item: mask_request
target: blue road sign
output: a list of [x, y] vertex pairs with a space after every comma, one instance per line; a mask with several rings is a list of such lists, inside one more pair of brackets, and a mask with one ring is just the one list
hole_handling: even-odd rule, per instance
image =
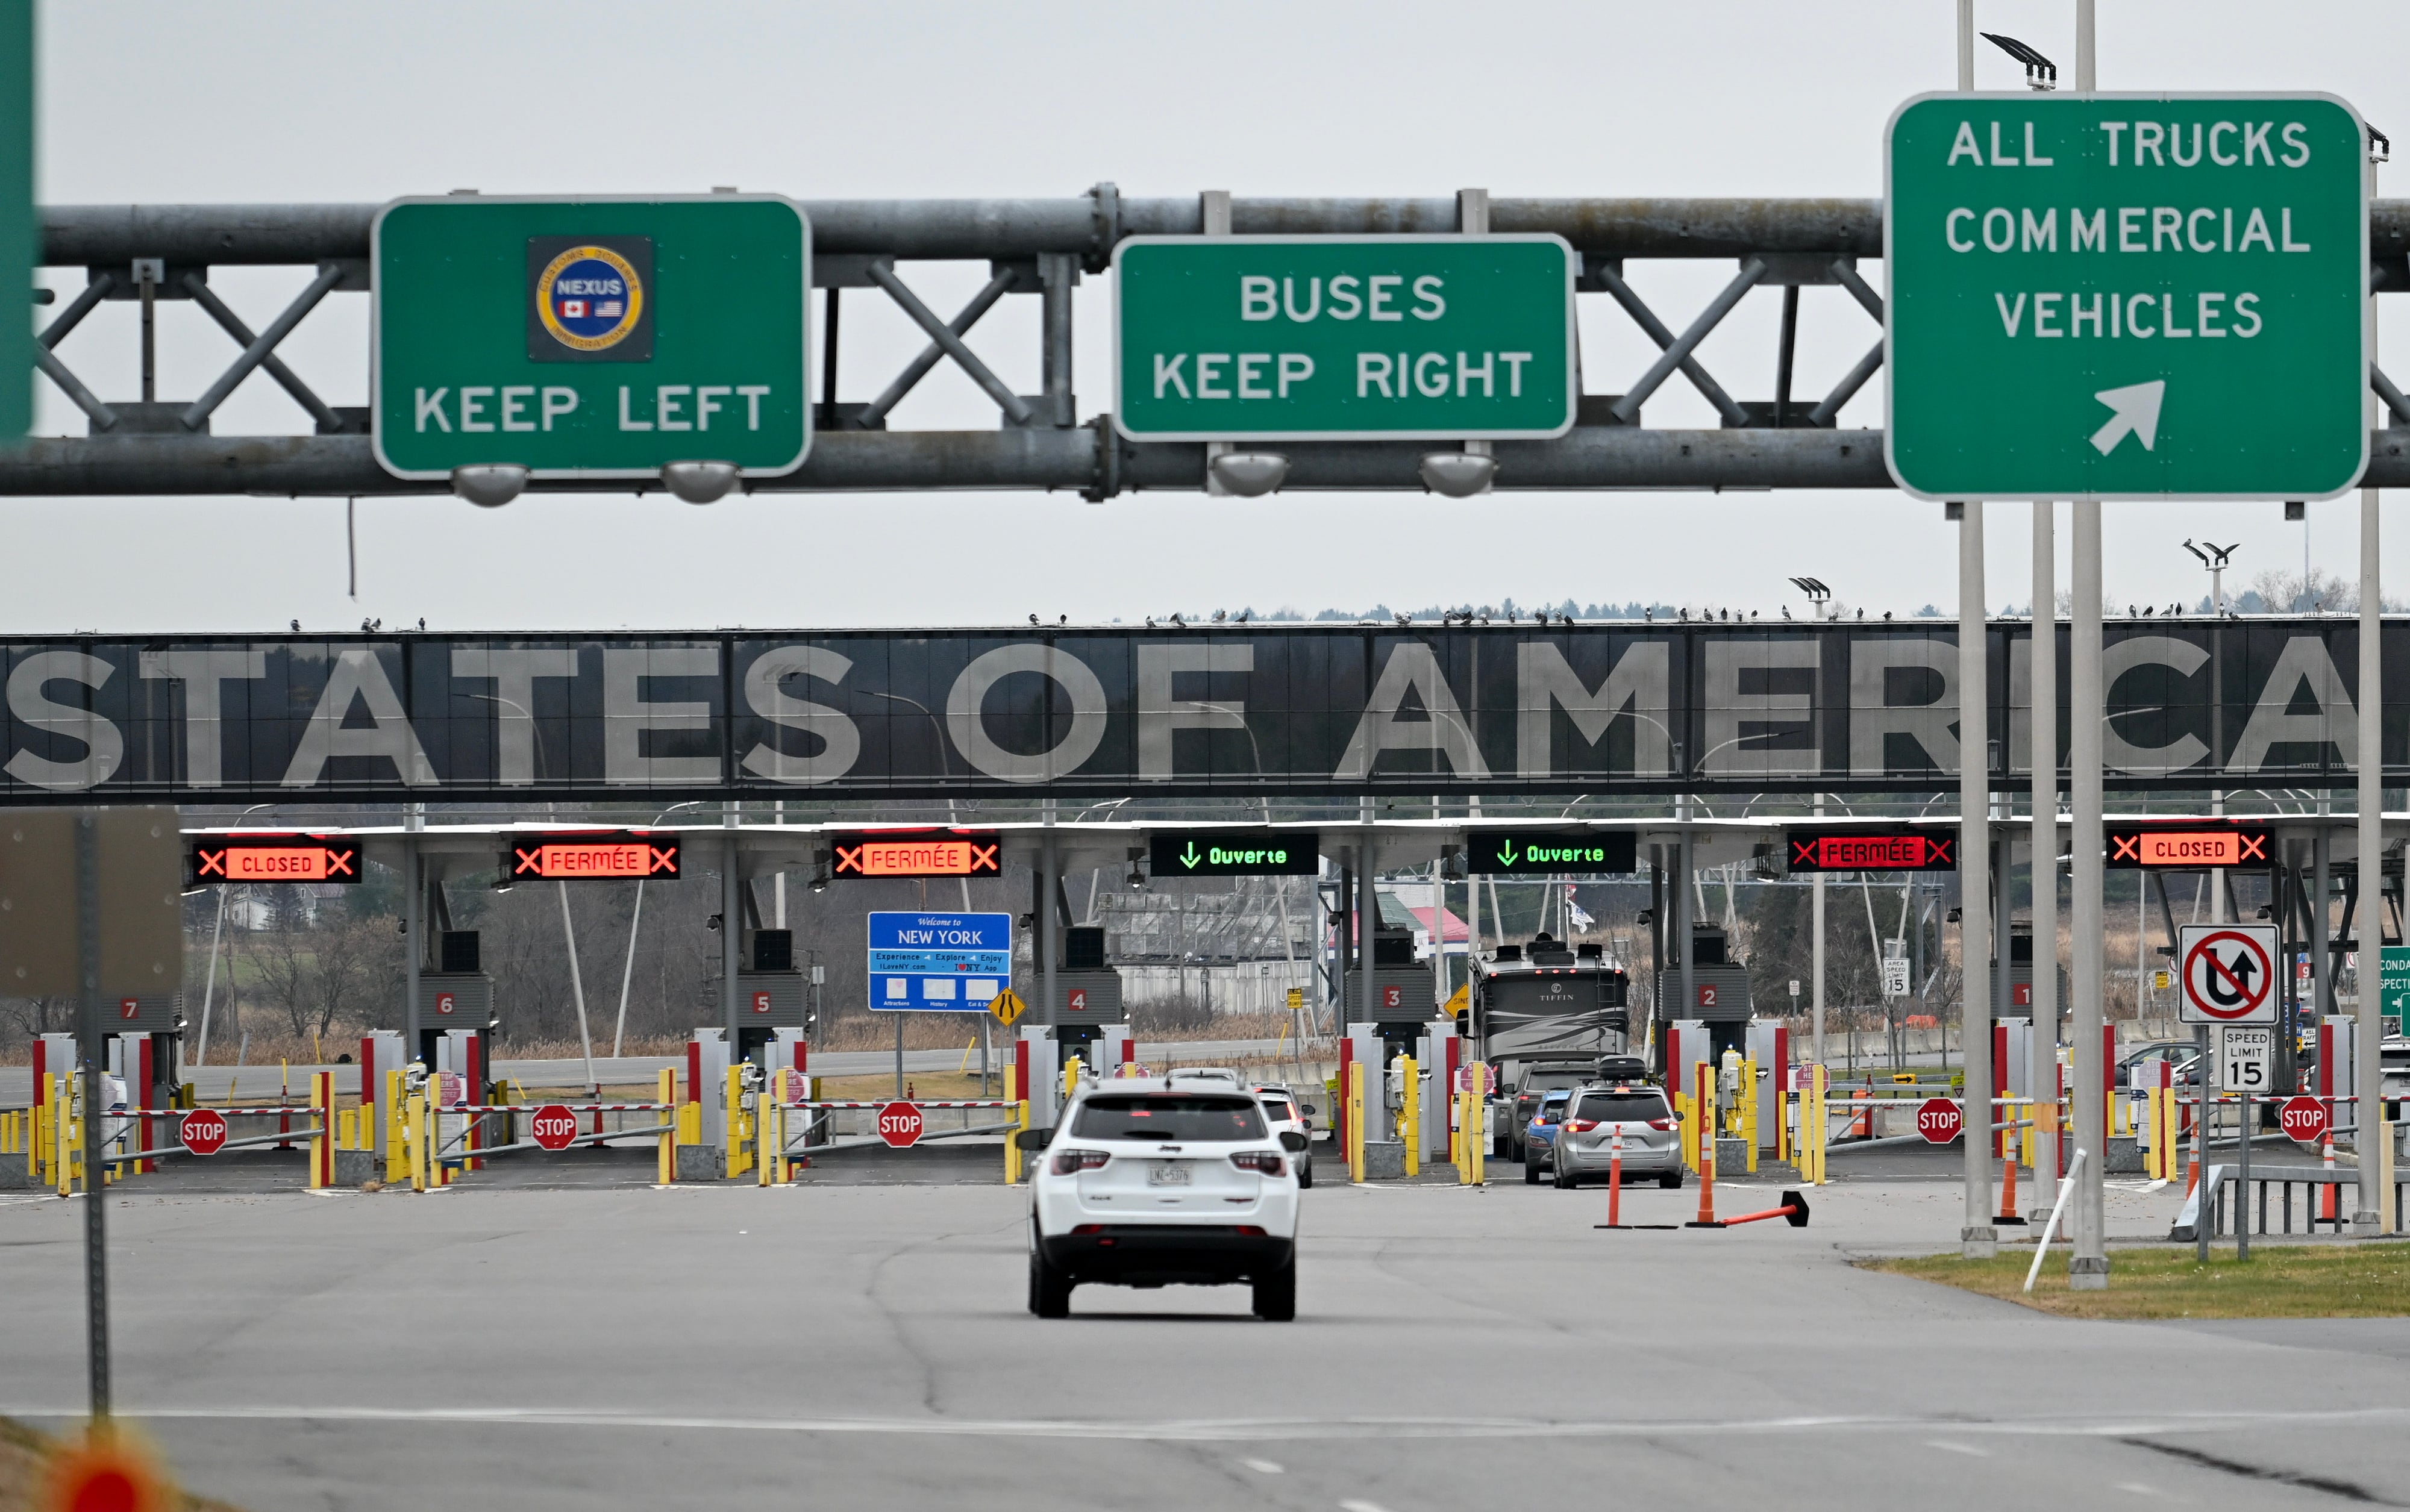
[[994, 997], [1011, 985], [1012, 920], [1009, 913], [873, 912], [868, 913], [868, 953], [869, 1008], [880, 1011], [984, 1011]]

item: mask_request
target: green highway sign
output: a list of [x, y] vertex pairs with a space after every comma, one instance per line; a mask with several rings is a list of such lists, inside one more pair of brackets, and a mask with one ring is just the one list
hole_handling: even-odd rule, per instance
[[807, 377], [810, 232], [800, 208], [776, 196], [714, 195], [644, 198], [510, 198], [461, 196], [398, 200], [379, 212], [372, 234], [374, 293], [371, 406], [377, 459], [398, 477], [439, 478], [466, 464], [518, 464], [538, 478], [648, 478], [674, 460], [731, 461], [750, 476], [782, 475], [800, 466], [811, 442]]
[[2406, 1013], [2410, 1013], [2410, 947], [2386, 946], [2381, 948], [2380, 969], [2380, 997], [2383, 1032], [2388, 1035], [2402, 1035]]
[[1319, 872], [1319, 835], [1314, 832], [1212, 830], [1155, 832], [1150, 836], [1150, 865], [1154, 878], [1286, 875], [1314, 876]]
[[1116, 248], [1116, 425], [1132, 440], [1538, 439], [1561, 435], [1574, 424], [1578, 373], [1575, 355], [1575, 254], [1564, 240], [1549, 235], [1335, 237], [1301, 236], [1139, 237]]
[[1465, 850], [1469, 874], [1496, 876], [1529, 875], [1628, 874], [1637, 870], [1636, 837], [1630, 831], [1478, 831], [1468, 835]]
[[1950, 94], [1922, 95], [1895, 112], [1887, 134], [1885, 228], [1887, 459], [1898, 486], [1924, 498], [2322, 498], [2344, 492], [2360, 476], [2370, 440], [2366, 129], [2350, 106], [2328, 95]]

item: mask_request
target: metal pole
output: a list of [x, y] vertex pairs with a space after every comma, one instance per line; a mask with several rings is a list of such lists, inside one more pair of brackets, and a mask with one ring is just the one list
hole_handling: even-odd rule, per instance
[[[1378, 1023], [1377, 990], [1374, 980], [1374, 942], [1378, 925], [1377, 892], [1373, 874], [1377, 860], [1369, 834], [1359, 848], [1357, 881], [1356, 956], [1359, 978], [1358, 1004], [1363, 1024], [1371, 1025]], [[1376, 1067], [1368, 1076], [1379, 1070]]]
[[[2379, 991], [2383, 939], [2383, 788], [2380, 538], [2378, 489], [2364, 487], [2360, 498], [2356, 842], [2359, 913], [2354, 1087], [2358, 1095], [2355, 1142], [2359, 1178], [2354, 1231], [2374, 1235], [2380, 1228], [2383, 1194], [2375, 1141], [2390, 1136], [2381, 1096], [2382, 997]], [[2372, 354], [2374, 349], [2374, 298], [2365, 300]], [[2368, 193], [2374, 196], [2376, 170], [2373, 156], [2368, 167]], [[2385, 419], [2378, 406], [2377, 425]]]
[[[2076, 91], [2087, 93], [2097, 91], [2097, 40], [2095, 18], [2096, 0], [2076, 0], [2076, 45], [2075, 85]], [[1971, 38], [1965, 45], [1971, 51]], [[1961, 24], [1971, 25], [1971, 15], [1968, 22]]]
[[89, 1393], [93, 1433], [99, 1435], [109, 1432], [111, 1393], [105, 1224], [107, 1185], [104, 1159], [106, 1025], [102, 1016], [100, 977], [99, 814], [87, 808], [76, 817], [78, 943], [85, 1081], [83, 1128]]
[[205, 986], [205, 996], [199, 1029], [197, 1050], [193, 1065], [205, 1065], [213, 1002], [214, 981], [219, 959], [223, 930], [231, 886], [219, 889], [220, 904], [213, 928], [211, 952]]
[[404, 1054], [409, 1061], [421, 1057], [421, 978], [426, 952], [424, 936], [426, 914], [424, 900], [423, 863], [414, 838], [406, 839], [402, 866], [405, 878], [404, 921], [405, 951], [405, 1000], [403, 1019], [406, 1036]]
[[[2197, 1185], [2208, 1179], [2208, 1132], [2213, 1106], [2214, 1034], [2208, 1025], [2197, 1025], [2194, 1033], [2198, 1068], [2196, 1097], [2195, 1177], [2197, 1192], [2195, 1231], [2196, 1263], [2208, 1263], [2213, 1190]], [[2247, 1185], [2239, 1189], [2245, 1209], [2237, 1227], [2247, 1227]], [[2246, 1114], [2243, 1147], [2248, 1150], [2248, 1122]]]
[[582, 984], [582, 973], [565, 880], [557, 882], [573, 987], [573, 1000], [578, 1020], [588, 1093], [599, 1093], [599, 1085], [594, 1068], [586, 1003]]
[[739, 1042], [741, 1024], [739, 982], [741, 929], [743, 917], [740, 869], [734, 805], [730, 805], [728, 810], [722, 874], [721, 933], [720, 953], [723, 977], [723, 1017], [732, 1064], [740, 1054]]
[[[1058, 839], [1052, 832], [1045, 835], [1041, 844], [1040, 898], [1038, 910], [1039, 933], [1038, 946], [1046, 1023], [1059, 1023], [1060, 1002], [1057, 990], [1058, 923], [1056, 911], [1058, 864]], [[1045, 815], [1049, 823], [1053, 820], [1053, 806], [1050, 800]]]
[[[1959, 758], [1961, 827], [1959, 870], [1961, 885], [1962, 1043], [1965, 1120], [1962, 1255], [1985, 1259], [1997, 1252], [1990, 1198], [1994, 1144], [1977, 1110], [1989, 1107], [1991, 1053], [1991, 850], [1983, 502], [1972, 499], [1959, 505]], [[1963, 51], [1965, 22], [1971, 11], [1970, 0], [1961, 0]], [[1971, 66], [1962, 50], [1962, 74]]]
[[[1812, 931], [1810, 973], [1811, 986], [1813, 1060], [1818, 1065], [1825, 1064], [1826, 993], [1826, 909], [1825, 873], [1819, 871], [1813, 875], [1811, 885]], [[1824, 814], [1823, 795], [1820, 793], [1815, 796], [1813, 812], [1820, 820]]]
[[[2041, 501], [2032, 504], [2032, 594], [2029, 670], [2031, 811], [2032, 1025], [2028, 1035], [2027, 1088], [2038, 1108], [2046, 1092], [2054, 1103], [2058, 1091], [2055, 1050], [2058, 1037], [2057, 965], [2058, 917], [2057, 854], [2058, 762], [2054, 546], [2054, 502]], [[2036, 1169], [2048, 1176], [2034, 1181], [2028, 1217], [2046, 1215], [2054, 1201], [2060, 1166], [2058, 1119], [2038, 1122], [2035, 1138]]]
[[2102, 914], [2103, 853], [2101, 554], [2101, 515], [2098, 500], [2074, 502], [2069, 720], [2073, 940], [2072, 947], [2073, 1132], [2078, 1147], [2094, 1155], [2082, 1170], [2074, 1198], [2069, 1280], [2070, 1289], [2106, 1289], [2109, 1266], [2105, 1244], [2102, 1172], [2105, 1168], [2105, 1067], [2102, 1047], [2103, 1009]]
[[1975, 30], [1973, 0], [1957, 0], [1955, 37], [1956, 43], [1956, 89], [1961, 92], [1974, 91], [1974, 45]]
[[621, 1056], [626, 1015], [632, 979], [632, 970], [645, 893], [645, 880], [640, 878], [633, 901], [628, 947], [623, 967], [623, 977], [615, 1031], [613, 1059]]

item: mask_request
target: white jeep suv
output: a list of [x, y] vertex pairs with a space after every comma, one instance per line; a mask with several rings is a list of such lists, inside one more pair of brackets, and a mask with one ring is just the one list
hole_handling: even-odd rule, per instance
[[1015, 1139], [1035, 1156], [1029, 1185], [1031, 1197], [1029, 1309], [1039, 1317], [1065, 1317], [1075, 1285], [1099, 1283], [1135, 1286], [1252, 1284], [1254, 1312], [1265, 1320], [1286, 1321], [1295, 1316], [1295, 1243], [1299, 1199], [1295, 1157], [1305, 1140], [1293, 1130], [1275, 1136], [1257, 1099], [1243, 1090], [1148, 1078], [1125, 1078], [1083, 1085], [1056, 1128], [1025, 1130]]

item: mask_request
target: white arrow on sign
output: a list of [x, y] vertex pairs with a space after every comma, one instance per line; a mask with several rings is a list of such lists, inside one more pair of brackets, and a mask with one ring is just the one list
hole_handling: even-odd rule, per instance
[[2097, 392], [2095, 399], [2112, 407], [2115, 414], [2091, 438], [2092, 444], [2104, 456], [2110, 454], [2128, 433], [2133, 434], [2146, 452], [2154, 449], [2157, 424], [2166, 387], [2165, 380], [2154, 381]]

